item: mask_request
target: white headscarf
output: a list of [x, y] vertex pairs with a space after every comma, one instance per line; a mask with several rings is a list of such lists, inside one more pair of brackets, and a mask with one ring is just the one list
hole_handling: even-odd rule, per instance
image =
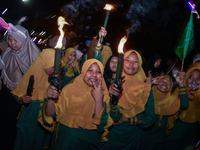
[[17, 25], [15, 26], [17, 30], [15, 31], [10, 30], [8, 33], [7, 40], [8, 43], [8, 36], [11, 35], [17, 42], [21, 44], [21, 48], [18, 50], [17, 51], [12, 49], [9, 47], [6, 49], [2, 55], [2, 58], [0, 58], [0, 69], [3, 69], [2, 72], [1, 78], [3, 79], [3, 83], [5, 84], [8, 89], [13, 90], [17, 85], [19, 81], [23, 75], [28, 69], [33, 62], [39, 54], [41, 52], [39, 48], [33, 43], [30, 36], [29, 35], [28, 30], [27, 30], [23, 27], [19, 25]]
[[81, 53], [81, 51], [77, 49], [76, 52], [76, 60], [77, 60], [82, 57], [83, 53], [82, 51]]

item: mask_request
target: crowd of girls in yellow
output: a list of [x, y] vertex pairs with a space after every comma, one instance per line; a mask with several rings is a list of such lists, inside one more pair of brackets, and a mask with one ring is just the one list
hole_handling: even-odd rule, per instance
[[[112, 54], [111, 49], [107, 46], [103, 46], [100, 42], [101, 36], [106, 36], [107, 32], [102, 26], [99, 32], [99, 39], [93, 52], [93, 58], [88, 59], [81, 66], [76, 57], [76, 50], [71, 47], [66, 50], [65, 55], [61, 58], [60, 71], [63, 79], [62, 88], [59, 90], [48, 82], [49, 77], [54, 71], [55, 50], [51, 48], [45, 49], [40, 53], [34, 49], [34, 44], [25, 58], [19, 55], [29, 47], [31, 47], [26, 40], [28, 37], [25, 32], [16, 26], [17, 30], [13, 30], [8, 36], [7, 40], [10, 47], [2, 54], [1, 58], [0, 69], [2, 69], [4, 90], [0, 91], [2, 96], [6, 89], [10, 95], [15, 96], [12, 100], [23, 106], [19, 114], [17, 111], [18, 119], [16, 124], [17, 132], [6, 136], [15, 137], [14, 144], [7, 145], [11, 140], [5, 137], [3, 146], [7, 146], [7, 149], [22, 150], [40, 150], [44, 149], [59, 150], [105, 150], [109, 149], [128, 150], [183, 150], [187, 148], [195, 149], [198, 145], [198, 138], [197, 129], [199, 128], [200, 114], [200, 69], [197, 64], [186, 72], [178, 72], [175, 79], [179, 86], [172, 91], [173, 83], [172, 77], [168, 75], [160, 75], [155, 78], [152, 77], [151, 71], [148, 71], [148, 77], [142, 67], [143, 61], [141, 55], [134, 49], [125, 50], [122, 73], [123, 79], [121, 91], [116, 83], [110, 83], [111, 79], [115, 78], [117, 69], [118, 57]], [[31, 96], [27, 96], [27, 87], [29, 83], [29, 79], [32, 74], [34, 77], [33, 90]], [[112, 104], [112, 98], [114, 95], [119, 98], [117, 104]], [[11, 41], [13, 37], [16, 43], [14, 47]], [[4, 97], [2, 101], [6, 101], [8, 97]], [[1, 115], [8, 117], [3, 111]], [[8, 128], [0, 128], [7, 132]], [[7, 134], [2, 134], [1, 139]], [[27, 48], [20, 49], [23, 46]], [[155, 62], [160, 63], [160, 60]]]

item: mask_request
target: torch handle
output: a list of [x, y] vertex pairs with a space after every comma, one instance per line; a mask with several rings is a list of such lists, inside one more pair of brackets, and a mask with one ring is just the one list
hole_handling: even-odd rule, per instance
[[61, 58], [61, 50], [55, 49], [55, 55], [54, 68], [54, 74], [59, 74], [60, 58]]
[[117, 105], [118, 103], [118, 96], [112, 95], [112, 99], [111, 104], [113, 105]]
[[124, 55], [123, 53], [120, 53], [118, 57], [119, 58], [118, 61], [117, 70], [116, 75], [116, 79], [120, 79], [121, 77], [122, 67], [123, 63]]
[[101, 37], [100, 42], [102, 45], [104, 37], [102, 35]]
[[[120, 94], [123, 90], [122, 86], [123, 80], [125, 77], [124, 75], [122, 78], [118, 79], [115, 78], [109, 81], [112, 83], [115, 83], [116, 84], [118, 89], [120, 92]], [[113, 105], [117, 105], [118, 104], [119, 96], [112, 95], [111, 104]]]
[[104, 22], [104, 27], [106, 30], [108, 20], [110, 13], [109, 9], [106, 13], [106, 16]]
[[[109, 9], [106, 13], [106, 16], [104, 22], [104, 26], [103, 26], [106, 30], [108, 20], [110, 13]], [[104, 43], [103, 42], [104, 37], [102, 35], [101, 38], [100, 43]]]
[[32, 74], [29, 79], [29, 83], [27, 89], [27, 93], [26, 94], [27, 96], [31, 96], [33, 89], [34, 76]]

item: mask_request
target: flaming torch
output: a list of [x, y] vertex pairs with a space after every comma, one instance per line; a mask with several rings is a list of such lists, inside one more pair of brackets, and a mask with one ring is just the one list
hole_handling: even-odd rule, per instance
[[58, 28], [59, 32], [60, 30], [60, 35], [57, 42], [56, 46], [54, 47], [56, 52], [55, 55], [54, 69], [54, 73], [57, 74], [59, 74], [59, 69], [61, 54], [61, 50], [59, 49], [61, 49], [63, 45], [62, 44], [64, 36], [64, 31], [62, 30], [64, 25], [67, 24], [68, 24], [63, 17], [60, 16], [58, 19], [58, 23], [57, 21], [59, 27]]
[[118, 52], [119, 54], [118, 59], [118, 63], [116, 75], [116, 79], [118, 79], [118, 81], [121, 77], [121, 73], [123, 62], [124, 56], [123, 49], [124, 45], [127, 40], [128, 39], [124, 36], [120, 41], [119, 45], [118, 46]]
[[54, 71], [53, 75], [49, 76], [49, 83], [57, 88], [57, 90], [58, 92], [61, 88], [61, 84], [62, 80], [60, 75], [59, 72], [60, 61], [61, 55], [61, 49], [63, 45], [62, 43], [63, 41], [64, 35], [64, 31], [62, 30], [64, 25], [66, 24], [70, 24], [66, 22], [64, 18], [60, 16], [59, 18], [58, 16], [58, 20], [57, 22], [59, 27], [58, 28], [60, 32], [60, 35], [57, 42], [55, 48], [54, 46], [55, 50], [55, 56], [54, 67]]
[[[118, 61], [117, 71], [116, 74], [116, 78], [111, 81], [112, 82], [116, 84], [117, 84], [117, 88], [121, 91], [119, 92], [122, 92], [122, 87], [121, 89], [122, 83], [122, 79], [123, 81], [124, 77], [121, 77], [122, 68], [123, 64], [124, 56], [123, 49], [124, 45], [127, 40], [128, 39], [124, 36], [120, 41], [119, 45], [118, 46], [118, 54], [119, 52]], [[112, 102], [111, 100], [112, 105], [117, 105], [118, 101], [118, 96], [113, 95], [112, 98]]]
[[[110, 13], [110, 11], [115, 7], [113, 6], [114, 5], [106, 4], [104, 8], [104, 9], [108, 11], [106, 11], [106, 16], [104, 22], [104, 26], [103, 26], [106, 30], [108, 20]], [[102, 43], [103, 41], [103, 37], [102, 35], [100, 42]]]

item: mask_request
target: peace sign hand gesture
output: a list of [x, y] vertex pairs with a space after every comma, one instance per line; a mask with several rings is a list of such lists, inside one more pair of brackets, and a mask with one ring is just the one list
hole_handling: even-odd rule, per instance
[[93, 87], [93, 88], [91, 92], [92, 95], [95, 101], [95, 115], [99, 113], [103, 108], [103, 99], [104, 95], [102, 87], [102, 78], [101, 78], [98, 84], [97, 84], [93, 82], [92, 81]]
[[175, 79], [178, 83], [180, 87], [183, 87], [184, 85], [184, 80], [185, 72], [178, 72], [178, 73], [175, 77]]
[[91, 92], [91, 93], [93, 97], [96, 102], [103, 102], [103, 98], [104, 94], [102, 88], [102, 78], [101, 78], [98, 84], [96, 84], [93, 82], [92, 81], [93, 87], [93, 88]]

